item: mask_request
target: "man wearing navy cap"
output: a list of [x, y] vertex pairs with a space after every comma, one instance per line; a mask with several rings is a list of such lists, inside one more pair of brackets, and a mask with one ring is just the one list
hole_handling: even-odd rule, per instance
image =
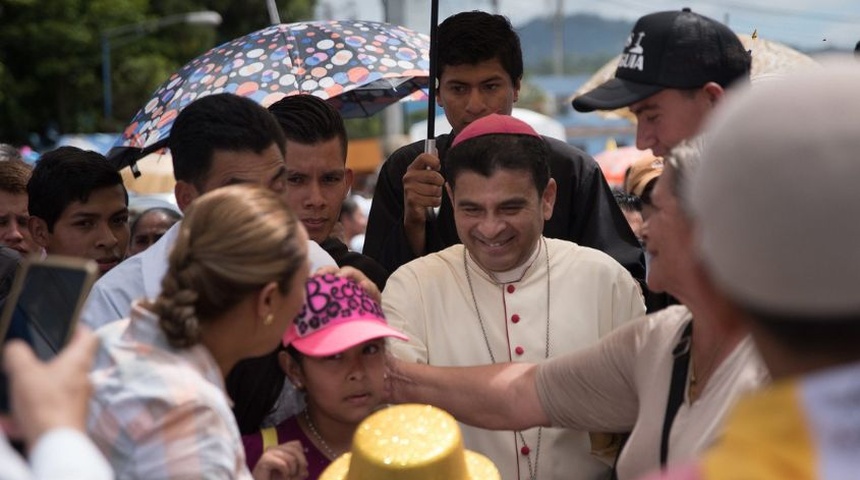
[[740, 80], [748, 80], [752, 59], [734, 32], [721, 23], [686, 9], [679, 11], [659, 12], [640, 17], [628, 38], [619, 62], [614, 78], [573, 100], [573, 106], [577, 111], [612, 110], [628, 106], [637, 119], [637, 148], [644, 150], [650, 148], [655, 155], [662, 156], [683, 140], [694, 136], [728, 87]]

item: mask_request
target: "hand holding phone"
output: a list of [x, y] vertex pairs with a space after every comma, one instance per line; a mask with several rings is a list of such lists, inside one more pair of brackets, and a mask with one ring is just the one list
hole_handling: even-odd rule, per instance
[[[44, 258], [32, 257], [25, 259], [18, 269], [13, 285], [0, 317], [0, 349], [6, 339], [11, 326], [15, 337], [25, 341], [41, 361], [48, 361], [55, 357], [68, 341], [74, 331], [78, 316], [97, 274], [97, 266], [93, 260], [58, 256], [48, 256]], [[0, 378], [0, 412], [8, 411], [6, 378]]]
[[10, 381], [10, 397], [15, 408], [13, 418], [26, 444], [32, 446], [42, 434], [57, 428], [72, 428], [84, 432], [88, 403], [92, 390], [88, 376], [98, 345], [98, 338], [85, 327], [78, 327], [69, 344], [56, 358], [46, 363], [38, 359], [28, 345], [18, 340], [9, 343], [3, 352], [3, 364]]

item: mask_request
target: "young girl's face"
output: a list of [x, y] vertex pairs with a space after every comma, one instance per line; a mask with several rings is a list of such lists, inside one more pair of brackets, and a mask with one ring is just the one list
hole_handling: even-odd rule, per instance
[[384, 377], [385, 339], [380, 338], [368, 341], [335, 355], [324, 357], [304, 356], [300, 366], [290, 357], [287, 366], [287, 372], [295, 385], [297, 379], [306, 389], [306, 402], [317, 414], [327, 416], [333, 420], [345, 423], [358, 423], [379, 407], [383, 400], [384, 390]]

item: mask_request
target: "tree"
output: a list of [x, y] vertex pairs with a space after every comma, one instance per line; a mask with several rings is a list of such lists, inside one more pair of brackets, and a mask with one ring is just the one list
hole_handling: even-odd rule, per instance
[[[247, 0], [239, 3], [229, 0], [0, 0], [0, 14], [3, 24], [0, 34], [0, 142], [27, 143], [33, 133], [41, 134], [52, 128], [64, 133], [120, 130], [168, 76], [193, 58], [219, 43], [264, 27], [269, 23], [265, 0]], [[114, 119], [102, 119], [101, 32], [109, 28], [198, 10], [213, 10], [222, 14], [223, 24], [216, 30], [208, 26], [176, 25], [134, 38], [125, 37], [111, 42], [111, 64]], [[316, 0], [278, 0], [281, 17], [284, 22], [309, 18]]]

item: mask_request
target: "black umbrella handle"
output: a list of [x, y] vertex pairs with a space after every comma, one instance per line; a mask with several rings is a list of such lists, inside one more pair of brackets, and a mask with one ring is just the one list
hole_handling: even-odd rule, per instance
[[[438, 53], [437, 44], [438, 14], [439, 3], [438, 0], [431, 0], [431, 12], [429, 64], [428, 101], [427, 140], [435, 139], [435, 105], [437, 74]], [[425, 145], [425, 153], [430, 153], [426, 144]]]
[[[424, 151], [426, 154], [439, 155], [436, 149], [435, 132], [435, 100], [436, 94], [438, 53], [437, 44], [438, 14], [439, 3], [438, 0], [431, 0], [431, 12], [429, 64], [428, 103], [427, 134]], [[432, 220], [436, 218], [436, 209], [432, 208], [426, 208], [426, 215], [427, 219]]]
[[[424, 149], [424, 153], [433, 155], [438, 157], [438, 152], [436, 148], [436, 141], [434, 137], [429, 137], [425, 140]], [[426, 218], [429, 220], [434, 220], [437, 215], [437, 209], [432, 207], [426, 207]], [[430, 169], [431, 167], [427, 165], [426, 169]]]

